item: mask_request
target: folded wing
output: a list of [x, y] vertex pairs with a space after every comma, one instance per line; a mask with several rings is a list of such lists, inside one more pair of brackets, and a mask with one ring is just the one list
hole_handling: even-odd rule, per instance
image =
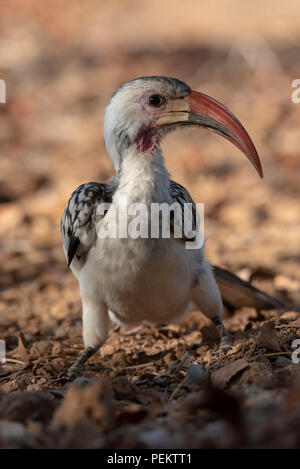
[[96, 239], [96, 224], [101, 215], [97, 215], [97, 208], [99, 204], [111, 202], [111, 192], [106, 184], [102, 184], [95, 182], [89, 182], [78, 187], [71, 196], [65, 208], [61, 221], [61, 234], [64, 250], [68, 264], [78, 278], [80, 263], [83, 262], [88, 251]]

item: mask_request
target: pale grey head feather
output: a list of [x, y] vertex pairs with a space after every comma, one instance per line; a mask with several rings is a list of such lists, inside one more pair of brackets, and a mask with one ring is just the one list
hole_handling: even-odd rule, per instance
[[168, 99], [171, 99], [182, 95], [186, 95], [191, 88], [183, 82], [174, 78], [159, 76], [150, 76], [148, 77], [141, 77], [133, 80], [121, 86], [113, 96], [106, 110], [104, 121], [104, 138], [107, 153], [113, 164], [118, 174], [122, 160], [128, 149], [133, 143], [140, 129], [144, 124], [146, 127], [149, 121], [149, 116], [143, 112], [140, 103], [141, 96], [148, 90], [153, 90], [163, 95]]

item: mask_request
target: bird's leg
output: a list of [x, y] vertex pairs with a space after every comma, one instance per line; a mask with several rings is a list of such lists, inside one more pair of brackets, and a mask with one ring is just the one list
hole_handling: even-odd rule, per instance
[[220, 351], [222, 354], [226, 354], [232, 347], [232, 342], [226, 329], [220, 317], [216, 316], [212, 318], [211, 318], [213, 322], [216, 326], [220, 337]]
[[219, 352], [224, 355], [229, 351], [232, 346], [232, 343], [227, 331], [222, 321], [223, 305], [220, 292], [212, 272], [212, 269], [208, 261], [204, 260], [199, 269], [197, 275], [197, 280], [192, 290], [191, 295], [192, 300], [204, 315], [213, 321], [213, 322], [217, 327], [220, 337], [220, 347]]
[[82, 352], [76, 360], [66, 372], [63, 372], [59, 374], [59, 378], [62, 378], [66, 376], [73, 380], [81, 374], [81, 371], [83, 366], [88, 360], [91, 356], [95, 354], [100, 347], [91, 347], [89, 346]]
[[83, 313], [83, 337], [85, 346], [85, 350], [81, 353], [77, 359], [65, 373], [61, 373], [59, 377], [67, 376], [72, 379], [74, 379], [81, 374], [84, 365], [92, 355], [94, 355], [104, 343], [108, 335], [109, 321], [108, 313], [106, 305], [104, 304], [96, 298], [91, 298], [91, 293], [88, 289], [85, 291], [84, 287], [80, 284], [81, 290]]

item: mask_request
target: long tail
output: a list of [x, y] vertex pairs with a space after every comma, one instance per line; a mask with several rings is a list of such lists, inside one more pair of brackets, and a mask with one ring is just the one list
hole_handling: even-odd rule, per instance
[[276, 299], [254, 287], [248, 282], [244, 281], [228, 270], [213, 265], [214, 274], [222, 295], [223, 302], [225, 306], [232, 310], [239, 309], [243, 307], [253, 307], [259, 310], [270, 310], [268, 309], [282, 310], [286, 309], [286, 306]]

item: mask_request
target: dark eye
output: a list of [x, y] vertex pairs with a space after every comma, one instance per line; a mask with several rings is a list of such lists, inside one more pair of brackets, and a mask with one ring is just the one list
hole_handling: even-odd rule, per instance
[[149, 105], [150, 105], [154, 107], [160, 107], [165, 102], [165, 98], [162, 96], [158, 94], [154, 94], [149, 96], [148, 101]]

